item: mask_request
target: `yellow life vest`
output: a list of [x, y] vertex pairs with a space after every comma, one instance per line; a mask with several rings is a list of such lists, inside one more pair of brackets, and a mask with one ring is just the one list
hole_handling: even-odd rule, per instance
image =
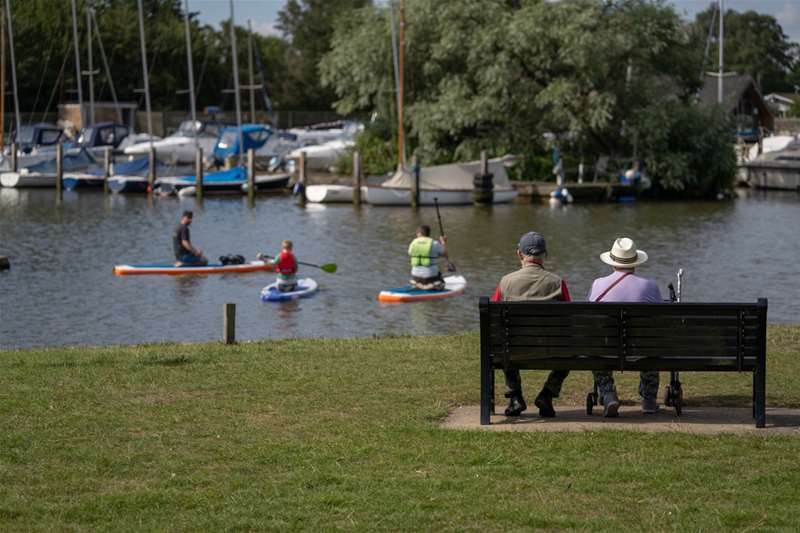
[[425, 267], [430, 267], [432, 264], [431, 250], [433, 245], [433, 239], [429, 237], [420, 237], [413, 240], [409, 248], [409, 254], [411, 257], [411, 263], [412, 267], [422, 266]]

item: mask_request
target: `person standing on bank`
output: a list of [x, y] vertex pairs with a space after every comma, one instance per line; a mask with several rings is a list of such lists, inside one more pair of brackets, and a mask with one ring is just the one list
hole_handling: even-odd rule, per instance
[[176, 259], [175, 266], [203, 266], [209, 262], [203, 255], [201, 250], [193, 246], [190, 239], [190, 234], [189, 227], [192, 222], [193, 215], [192, 211], [187, 210], [182, 213], [181, 221], [172, 232], [173, 248]]
[[[635, 242], [626, 236], [615, 240], [610, 251], [601, 253], [600, 260], [613, 268], [613, 273], [605, 277], [599, 278], [593, 282], [588, 299], [592, 302], [649, 302], [654, 303], [663, 302], [657, 283], [653, 280], [635, 275], [635, 269], [649, 260], [647, 253], [637, 249]], [[641, 371], [640, 376], [639, 393], [641, 397], [641, 405], [643, 414], [655, 414], [658, 409], [657, 395], [659, 384], [659, 373], [655, 371]], [[612, 371], [594, 372], [599, 394], [604, 398], [604, 416], [616, 416], [620, 404], [616, 393]]]
[[[520, 239], [516, 253], [521, 265], [520, 269], [507, 275], [502, 278], [491, 299], [495, 301], [553, 300], [569, 302], [571, 300], [566, 281], [545, 269], [543, 263], [547, 255], [546, 241], [542, 235], [533, 231], [523, 235]], [[553, 370], [549, 375], [541, 391], [534, 401], [541, 417], [552, 417], [556, 415], [551, 400], [559, 395], [561, 386], [569, 371], [563, 370]], [[506, 386], [505, 396], [509, 401], [505, 416], [518, 416], [528, 408], [524, 399], [519, 369], [510, 366], [504, 370]]]
[[431, 228], [426, 225], [420, 225], [416, 232], [416, 238], [409, 244], [408, 253], [411, 259], [411, 285], [418, 289], [425, 290], [444, 290], [445, 284], [437, 264], [437, 258], [442, 257], [447, 257], [447, 238], [444, 234], [437, 240], [430, 238]]

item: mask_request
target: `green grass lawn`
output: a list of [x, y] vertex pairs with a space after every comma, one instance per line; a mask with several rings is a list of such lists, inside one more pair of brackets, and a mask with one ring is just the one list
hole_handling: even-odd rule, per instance
[[[436, 425], [452, 406], [479, 403], [478, 339], [476, 335], [437, 337], [283, 341], [224, 346], [217, 344], [58, 349], [0, 352], [0, 530], [178, 530], [201, 531], [266, 529], [455, 530], [603, 529], [716, 530], [727, 529], [784, 530], [797, 528], [800, 498], [800, 438], [781, 436], [701, 436], [610, 431], [591, 433], [518, 433], [441, 430]], [[767, 406], [800, 407], [800, 327], [771, 327], [769, 333]], [[682, 374], [688, 404], [749, 406], [751, 374]], [[562, 402], [581, 403], [591, 381], [587, 373], [574, 373], [566, 383]], [[627, 372], [617, 382], [623, 399], [634, 401], [637, 375]], [[524, 373], [528, 398], [538, 391], [543, 373]]]

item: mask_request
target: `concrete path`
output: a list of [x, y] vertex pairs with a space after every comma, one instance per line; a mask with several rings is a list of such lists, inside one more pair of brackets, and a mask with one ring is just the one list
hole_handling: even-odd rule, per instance
[[498, 414], [493, 416], [489, 426], [480, 426], [479, 421], [479, 406], [464, 406], [454, 409], [441, 425], [445, 429], [477, 429], [491, 431], [523, 431], [530, 432], [622, 430], [648, 432], [681, 432], [693, 434], [713, 435], [725, 433], [762, 435], [787, 435], [800, 436], [800, 409], [767, 408], [767, 428], [756, 429], [751, 408], [691, 407], [683, 409], [682, 416], [677, 417], [671, 408], [660, 410], [656, 415], [643, 415], [638, 406], [621, 406], [619, 418], [602, 418], [602, 406], [591, 416], [586, 415], [585, 406], [556, 406], [557, 418], [542, 419], [533, 405], [521, 417], [505, 417], [502, 413], [503, 406], [498, 406]]

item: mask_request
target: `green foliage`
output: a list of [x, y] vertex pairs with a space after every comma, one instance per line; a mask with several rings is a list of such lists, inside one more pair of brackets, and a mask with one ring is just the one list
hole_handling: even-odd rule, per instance
[[318, 65], [321, 58], [330, 51], [335, 20], [346, 18], [353, 10], [371, 4], [371, 0], [289, 0], [278, 14], [278, 27], [290, 41], [293, 52], [287, 58], [289, 68], [284, 82], [292, 89], [287, 94], [291, 107], [302, 109], [329, 109], [335, 97], [332, 91], [319, 83]]
[[335, 174], [348, 175], [353, 173], [352, 158], [353, 152], [357, 150], [361, 155], [361, 166], [363, 175], [368, 176], [384, 175], [394, 170], [397, 165], [397, 151], [394, 143], [386, 140], [390, 135], [387, 128], [371, 124], [357, 137], [355, 146], [337, 159], [334, 165]]
[[653, 183], [656, 190], [669, 195], [707, 196], [732, 187], [736, 164], [732, 135], [733, 127], [730, 117], [718, 108], [703, 108], [679, 102], [668, 102], [642, 109], [634, 117], [632, 128], [638, 137], [639, 154]]

